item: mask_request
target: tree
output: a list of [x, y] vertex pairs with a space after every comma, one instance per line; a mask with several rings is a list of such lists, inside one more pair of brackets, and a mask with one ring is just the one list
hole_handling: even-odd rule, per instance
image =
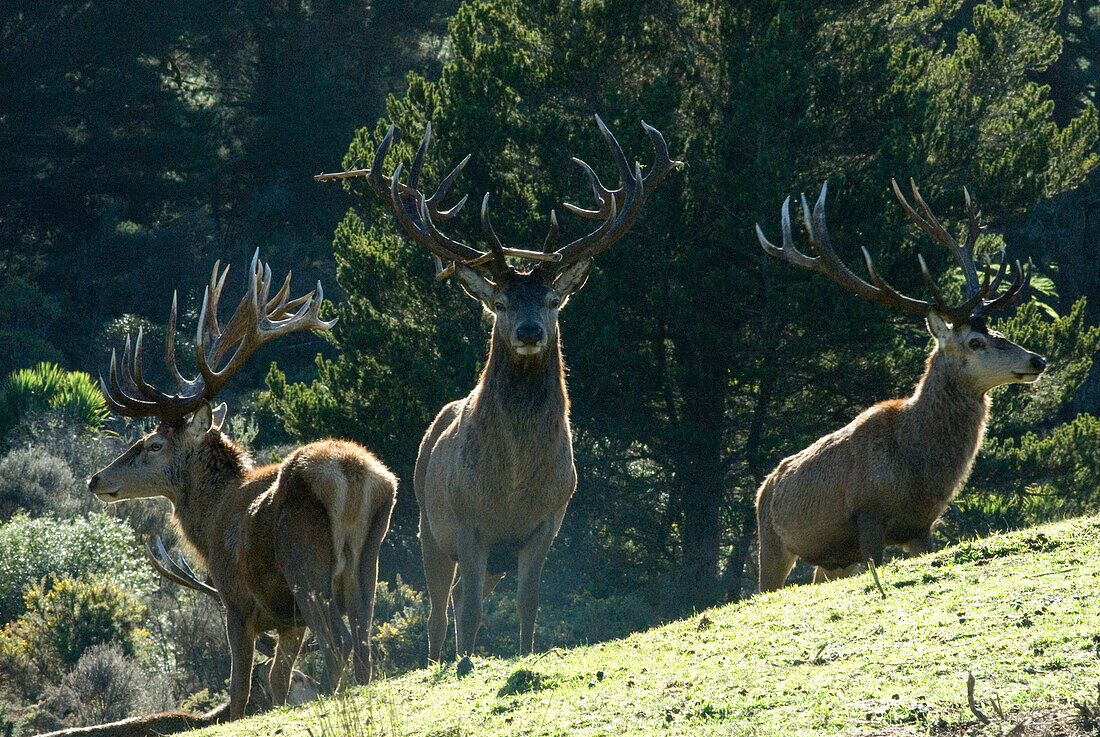
[[[412, 140], [430, 119], [439, 141], [424, 182], [471, 150], [475, 155], [462, 177], [466, 192], [492, 191], [502, 240], [537, 248], [555, 198], [586, 192], [583, 172], [566, 165], [570, 154], [610, 170], [590, 116], [599, 112], [631, 154], [645, 160], [647, 144], [637, 122], [641, 117], [665, 132], [672, 152], [690, 167], [661, 186], [626, 242], [599, 258], [591, 283], [562, 318], [581, 483], [547, 570], [554, 590], [641, 588], [677, 613], [749, 591], [754, 488], [779, 458], [841, 424], [874, 401], [910, 390], [927, 340], [923, 329], [767, 259], [750, 231], [753, 221], [774, 222], [785, 193], [830, 179], [830, 222], [842, 255], [869, 243], [891, 282], [913, 293], [922, 289], [900, 209], [890, 204], [889, 176], [914, 176], [935, 211], [959, 213], [964, 183], [996, 221], [1078, 183], [1095, 164], [1096, 114], [1089, 106], [1061, 126], [1054, 123], [1047, 89], [1033, 80], [1059, 54], [1055, 2], [957, 4], [687, 3], [672, 0], [608, 0], [604, 2], [475, 2], [460, 7], [450, 27], [454, 56], [435, 83], [413, 75], [406, 96], [388, 100], [389, 117]], [[408, 480], [419, 436], [435, 410], [471, 386], [486, 328], [454, 289], [431, 285], [429, 259], [399, 237], [361, 182], [350, 181], [365, 213], [350, 212], [336, 233], [337, 278], [349, 295], [333, 335], [342, 355], [319, 364], [320, 379], [311, 386], [286, 384], [276, 371], [269, 378], [271, 402], [292, 432], [343, 431], [375, 448]], [[383, 125], [357, 132], [344, 164], [367, 166]], [[407, 549], [415, 526], [407, 493], [392, 537]], [[411, 160], [411, 141], [406, 139], [387, 164]], [[470, 216], [449, 227], [456, 232], [474, 233]], [[924, 249], [942, 274], [943, 254]], [[570, 231], [584, 225], [562, 218]]]

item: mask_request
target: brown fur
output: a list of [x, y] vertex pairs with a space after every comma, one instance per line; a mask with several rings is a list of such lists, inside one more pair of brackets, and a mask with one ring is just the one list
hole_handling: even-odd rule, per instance
[[[329, 440], [312, 443], [295, 450], [280, 464], [253, 468], [251, 457], [210, 424], [210, 407], [205, 404], [183, 428], [159, 427], [89, 481], [89, 488], [106, 501], [162, 495], [174, 502], [174, 519], [185, 540], [203, 560], [225, 606], [232, 661], [230, 704], [231, 718], [242, 716], [250, 691], [252, 653], [258, 633], [276, 629], [279, 641], [269, 679], [276, 705], [285, 702], [292, 667], [307, 623], [325, 647], [329, 691], [334, 687], [350, 650], [354, 655], [356, 676], [364, 682], [370, 678], [370, 634], [380, 544], [387, 530], [396, 494], [397, 479], [365, 449], [347, 441]], [[342, 615], [349, 617], [351, 633], [343, 623]]]
[[[532, 652], [540, 576], [547, 552], [560, 526], [576, 484], [568, 416], [569, 405], [557, 326], [557, 305], [546, 307], [555, 290], [540, 281], [539, 274], [518, 274], [495, 288], [470, 272], [459, 272], [465, 286], [496, 313], [487, 364], [476, 387], [467, 397], [444, 406], [422, 439], [414, 476], [414, 490], [421, 510], [420, 535], [430, 602], [429, 659], [439, 661], [447, 628], [447, 606], [457, 567], [460, 581], [455, 587], [457, 649], [460, 656], [472, 652], [480, 621], [482, 600], [508, 568], [518, 567], [518, 598], [521, 652]], [[527, 319], [544, 327], [544, 347], [534, 355], [517, 353], [516, 328]], [[563, 302], [569, 292], [557, 284]]]
[[[881, 563], [884, 546], [899, 543], [912, 553], [927, 549], [932, 527], [967, 478], [984, 433], [989, 404], [986, 391], [1004, 383], [1034, 380], [1038, 375], [1031, 361], [1042, 359], [981, 326], [964, 323], [952, 329], [933, 315], [928, 322], [938, 345], [928, 358], [926, 368], [911, 398], [885, 401], [863, 412], [843, 428], [824, 436], [802, 451], [783, 460], [761, 485], [756, 502], [760, 542], [758, 583], [762, 592], [781, 587], [798, 556], [815, 566], [815, 583], [849, 574], [857, 564], [869, 560]], [[976, 339], [982, 347], [971, 347]]]

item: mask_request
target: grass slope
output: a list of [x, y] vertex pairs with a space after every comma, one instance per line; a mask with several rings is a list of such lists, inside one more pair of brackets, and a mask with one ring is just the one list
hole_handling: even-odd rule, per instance
[[[472, 674], [458, 681], [453, 666], [426, 669], [374, 686], [372, 690], [207, 730], [203, 735], [431, 735], [714, 735], [1100, 734], [1077, 704], [1096, 705], [1100, 660], [1100, 518], [1085, 518], [970, 542], [919, 558], [892, 562], [880, 570], [889, 598], [883, 602], [868, 575], [820, 586], [792, 587], [613, 642], [512, 660], [479, 659]], [[967, 673], [974, 673], [978, 705], [991, 721], [981, 725], [966, 704]]]

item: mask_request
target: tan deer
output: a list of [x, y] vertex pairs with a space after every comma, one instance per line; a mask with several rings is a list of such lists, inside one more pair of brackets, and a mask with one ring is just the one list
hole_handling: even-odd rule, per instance
[[226, 326], [218, 324], [218, 304], [228, 271], [216, 264], [202, 303], [195, 349], [200, 376], [188, 381], [177, 370], [174, 351], [177, 300], [173, 299], [167, 338], [166, 364], [177, 391], [167, 395], [143, 379], [141, 331], [132, 350], [128, 339], [120, 369], [113, 352], [108, 382], [100, 381], [110, 409], [126, 417], [157, 417], [159, 425], [88, 482], [89, 489], [105, 502], [160, 496], [170, 499], [180, 533], [202, 560], [226, 610], [226, 626], [231, 655], [230, 718], [240, 718], [249, 699], [254, 642], [259, 633], [275, 629], [279, 638], [269, 678], [275, 704], [285, 703], [292, 668], [307, 625], [322, 642], [326, 664], [325, 691], [336, 687], [349, 652], [353, 654], [355, 677], [364, 682], [371, 677], [370, 643], [379, 550], [395, 502], [396, 479], [376, 458], [355, 443], [329, 440], [308, 444], [292, 452], [281, 464], [254, 468], [252, 457], [220, 431], [225, 408], [212, 409], [210, 402], [260, 345], [291, 332], [330, 328], [333, 323], [319, 320], [322, 290], [291, 300], [289, 275], [278, 293], [271, 298], [271, 271], [256, 255], [249, 270], [247, 292]]
[[783, 247], [773, 246], [756, 227], [763, 250], [794, 265], [822, 273], [847, 290], [872, 301], [924, 316], [936, 343], [912, 397], [879, 403], [857, 416], [852, 422], [782, 461], [760, 486], [756, 503], [759, 538], [759, 587], [762, 592], [781, 588], [798, 556], [815, 567], [814, 582], [851, 574], [858, 563], [867, 562], [881, 593], [877, 571], [886, 545], [899, 544], [912, 554], [928, 549], [932, 527], [967, 478], [985, 431], [991, 389], [1007, 383], [1035, 381], [1046, 368], [1046, 360], [987, 328], [985, 315], [1023, 302], [1031, 274], [1016, 262], [1014, 283], [998, 294], [1008, 263], [1002, 249], [998, 273], [992, 281], [989, 261], [981, 282], [974, 264], [974, 245], [983, 227], [964, 189], [970, 231], [961, 246], [931, 212], [914, 183], [911, 190], [919, 212], [910, 205], [894, 181], [893, 189], [906, 213], [920, 230], [947, 248], [962, 268], [966, 284], [966, 299], [957, 307], [946, 304], [922, 257], [918, 257], [922, 276], [934, 299], [925, 302], [902, 295], [877, 273], [867, 248], [861, 249], [872, 283], [865, 282], [845, 266], [832, 249], [825, 221], [825, 185], [812, 213], [802, 197], [803, 218], [814, 256], [803, 255], [792, 243], [788, 197], [782, 208]]
[[[664, 139], [657, 130], [643, 123], [657, 154], [644, 177], [639, 163], [631, 167], [613, 135], [597, 116], [597, 124], [610, 149], [623, 183], [619, 190], [606, 190], [587, 163], [574, 159], [587, 173], [598, 201], [594, 211], [566, 205], [574, 214], [601, 221], [599, 228], [555, 250], [558, 225], [552, 211], [550, 233], [541, 251], [504, 249], [494, 232], [488, 216], [488, 194], [482, 199], [481, 224], [490, 250], [482, 252], [440, 233], [434, 221], [451, 218], [467, 199], [446, 210], [440, 209], [442, 199], [470, 156], [447, 175], [430, 198], [418, 191], [419, 174], [432, 132], [428, 127], [403, 185], [400, 164], [390, 178], [382, 174], [382, 166], [395, 134], [392, 126], [378, 147], [371, 168], [318, 177], [366, 176], [373, 190], [389, 205], [407, 234], [434, 254], [440, 279], [454, 272], [465, 291], [495, 317], [487, 363], [471, 394], [444, 407], [423, 437], [414, 473], [414, 489], [420, 509], [420, 539], [430, 604], [428, 628], [428, 659], [439, 662], [448, 624], [447, 605], [453, 588], [459, 673], [467, 672], [481, 620], [482, 601], [508, 569], [518, 568], [517, 599], [520, 623], [520, 652], [532, 652], [542, 568], [576, 485], [568, 412], [569, 407], [558, 328], [558, 312], [586, 280], [594, 257], [626, 234], [645, 200], [669, 171], [683, 164], [670, 159]], [[509, 255], [537, 264], [520, 271], [506, 263]]]

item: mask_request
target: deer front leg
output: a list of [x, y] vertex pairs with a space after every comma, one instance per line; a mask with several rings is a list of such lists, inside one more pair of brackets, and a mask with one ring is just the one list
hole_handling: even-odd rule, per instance
[[230, 720], [235, 720], [244, 716], [250, 693], [252, 669], [252, 659], [255, 642], [255, 636], [247, 625], [241, 613], [232, 607], [226, 607], [226, 630], [231, 659], [231, 668], [229, 694], [230, 710]]
[[525, 547], [520, 550], [518, 556], [517, 605], [520, 622], [520, 655], [531, 654], [534, 649], [534, 631], [539, 603], [539, 591], [543, 567], [551, 544], [557, 533], [564, 515], [563, 510], [552, 518], [545, 520], [536, 530]]
[[862, 558], [867, 562], [875, 582], [884, 600], [886, 595], [879, 578], [876, 566], [882, 563], [884, 547], [884, 530], [881, 522], [876, 516], [860, 512], [857, 517], [857, 523], [858, 539]]
[[464, 659], [462, 665], [467, 671], [469, 666], [468, 656], [473, 652], [482, 614], [482, 597], [476, 594], [483, 590], [486, 575], [487, 553], [483, 548], [476, 530], [470, 525], [459, 525], [457, 530], [458, 566], [464, 592], [469, 592], [473, 595], [462, 596], [455, 613], [456, 619], [456, 634], [458, 655]]

